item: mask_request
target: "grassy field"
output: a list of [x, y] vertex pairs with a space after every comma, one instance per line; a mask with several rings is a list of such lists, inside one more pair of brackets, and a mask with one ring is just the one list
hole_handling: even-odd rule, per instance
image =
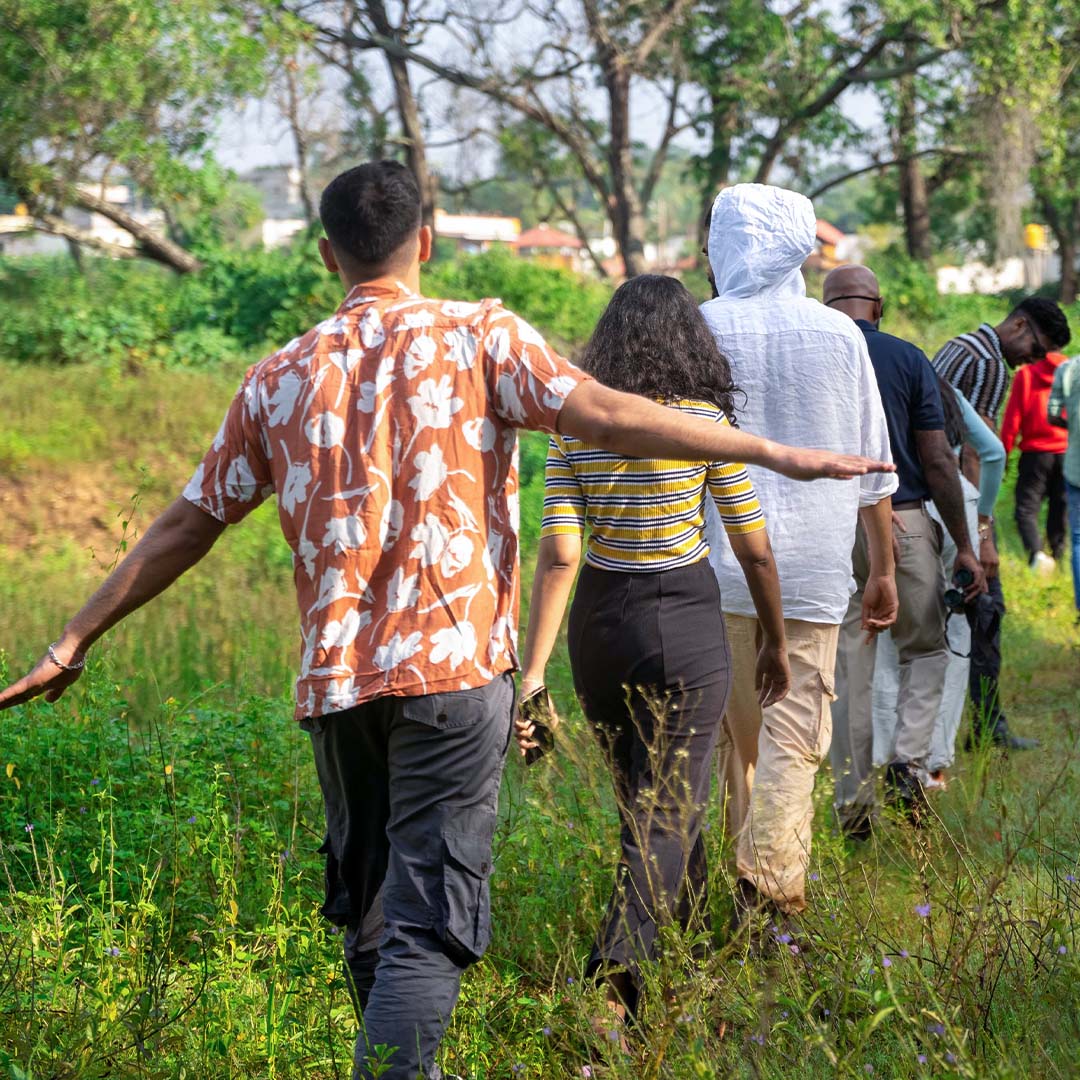
[[[934, 802], [941, 821], [919, 834], [894, 826], [855, 851], [832, 834], [828, 771], [821, 776], [808, 928], [814, 947], [754, 962], [717, 934], [712, 960], [695, 972], [682, 962], [693, 942], [674, 940], [649, 980], [645, 1021], [634, 1059], [590, 1065], [589, 1023], [597, 999], [582, 979], [582, 964], [610, 887], [617, 844], [616, 815], [604, 771], [574, 705], [564, 651], [554, 662], [554, 691], [569, 721], [554, 760], [527, 772], [515, 759], [507, 769], [493, 883], [495, 938], [487, 958], [468, 973], [443, 1054], [444, 1069], [470, 1077], [619, 1077], [1063, 1077], [1080, 1075], [1080, 789], [1080, 657], [1067, 576], [1031, 578], [1005, 525], [1006, 701], [1014, 727], [1043, 740], [1041, 751], [1006, 758], [990, 750], [961, 754], [948, 792]], [[37, 704], [0, 714], [0, 1073], [15, 1078], [347, 1077], [356, 1022], [342, 980], [338, 941], [320, 917], [322, 808], [306, 738], [290, 720], [289, 689], [297, 643], [290, 563], [271, 507], [263, 507], [169, 594], [119, 628], [95, 651], [84, 680], [55, 707]], [[215, 429], [236, 375], [146, 372], [133, 379], [90, 369], [44, 370], [4, 366], [0, 381], [0, 674], [22, 672], [119, 554], [176, 491]], [[541, 495], [543, 439], [523, 439], [524, 576], [528, 585]], [[714, 924], [723, 928], [729, 911], [728, 848], [716, 806], [709, 831]], [[659, 987], [678, 986], [678, 1007], [668, 1008]], [[939, 341], [939, 328], [920, 327], [913, 335]], [[999, 513], [1011, 519], [1011, 492], [1004, 492]]]

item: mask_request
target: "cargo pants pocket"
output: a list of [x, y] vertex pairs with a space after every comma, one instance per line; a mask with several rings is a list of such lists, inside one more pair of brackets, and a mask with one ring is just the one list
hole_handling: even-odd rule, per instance
[[491, 932], [490, 887], [491, 857], [491, 835], [487, 828], [479, 833], [463, 833], [447, 828], [442, 833], [443, 855], [443, 873], [442, 908], [437, 929], [449, 955], [463, 967], [482, 958], [490, 942]]

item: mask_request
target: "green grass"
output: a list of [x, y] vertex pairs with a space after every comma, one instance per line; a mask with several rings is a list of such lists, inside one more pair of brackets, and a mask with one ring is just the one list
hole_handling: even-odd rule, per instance
[[[290, 562], [271, 507], [263, 507], [170, 593], [120, 626], [94, 654], [85, 679], [55, 706], [36, 704], [0, 714], [0, 1077], [347, 1078], [355, 1021], [342, 978], [339, 941], [320, 918], [322, 810], [306, 738], [291, 721], [289, 691], [297, 645]], [[690, 942], [673, 940], [649, 981], [639, 1056], [595, 1070], [596, 1077], [866, 1077], [983, 1076], [1039, 1078], [1076, 1075], [1080, 1064], [1080, 790], [1077, 745], [1080, 668], [1067, 574], [1032, 579], [1005, 522], [1006, 703], [1015, 728], [1043, 739], [1043, 750], [1006, 759], [991, 751], [960, 755], [950, 791], [934, 802], [942, 822], [921, 835], [890, 827], [867, 847], [852, 852], [831, 833], [827, 769], [819, 781], [809, 927], [814, 948], [756, 963], [725, 943], [721, 930], [729, 913], [728, 850], [716, 805], [709, 832], [715, 955], [697, 975], [685, 961]], [[560, 647], [549, 673], [567, 722], [557, 755], [528, 772], [516, 759], [508, 765], [493, 882], [495, 936], [488, 957], [468, 973], [443, 1052], [444, 1068], [472, 1078], [580, 1076], [592, 1045], [588, 1022], [597, 1000], [581, 979], [584, 959], [610, 889], [617, 849], [617, 818], [606, 775], [574, 703], [565, 651]], [[215, 429], [231, 391], [230, 379], [176, 373], [109, 379], [98, 370], [0, 372], [8, 442], [16, 430], [30, 451], [0, 464], [0, 485], [47, 477], [62, 491], [70, 453], [86, 468], [126, 460], [115, 481], [142, 495], [128, 529], [139, 531], [175, 492]], [[89, 553], [80, 535], [43, 533], [30, 552], [11, 542], [0, 553], [0, 665], [13, 675], [30, 663], [112, 561], [112, 550]], [[523, 568], [527, 595], [541, 497], [543, 438], [523, 438]], [[668, 1012], [659, 987], [681, 987], [679, 1010]], [[1011, 493], [1005, 490], [998, 513], [1011, 520]]]

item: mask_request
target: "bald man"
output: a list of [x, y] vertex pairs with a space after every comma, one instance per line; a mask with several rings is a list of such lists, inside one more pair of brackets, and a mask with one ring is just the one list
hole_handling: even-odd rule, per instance
[[[943, 407], [935, 373], [926, 356], [916, 346], [877, 329], [885, 306], [875, 274], [864, 266], [843, 266], [832, 271], [824, 281], [824, 305], [849, 316], [864, 334], [882, 399], [899, 486], [892, 499], [899, 609], [892, 633], [900, 664], [895, 734], [885, 778], [888, 797], [915, 825], [921, 822], [926, 804], [919, 772], [926, 767], [935, 723], [941, 703], [948, 660], [941, 527], [929, 515], [926, 504], [932, 500], [958, 551], [952, 576], [966, 570], [972, 577], [965, 591], [971, 598], [986, 589], [985, 574], [974, 552], [968, 530], [957, 459], [945, 438]], [[831, 752], [837, 814], [843, 829], [855, 838], [866, 836], [876, 812], [876, 787], [872, 756], [872, 698], [876, 645], [860, 631], [862, 595], [869, 572], [866, 537], [860, 530], [852, 559], [857, 587], [841, 629], [838, 649]]]

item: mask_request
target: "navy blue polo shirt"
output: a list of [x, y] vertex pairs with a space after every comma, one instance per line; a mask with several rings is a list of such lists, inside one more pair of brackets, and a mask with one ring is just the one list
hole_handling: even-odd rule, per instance
[[944, 414], [936, 375], [926, 355], [913, 344], [878, 330], [872, 323], [860, 319], [855, 321], [864, 334], [875, 373], [886, 418], [892, 453], [897, 469], [899, 487], [892, 497], [894, 503], [931, 498], [919, 459], [915, 437], [915, 431], [944, 430]]

